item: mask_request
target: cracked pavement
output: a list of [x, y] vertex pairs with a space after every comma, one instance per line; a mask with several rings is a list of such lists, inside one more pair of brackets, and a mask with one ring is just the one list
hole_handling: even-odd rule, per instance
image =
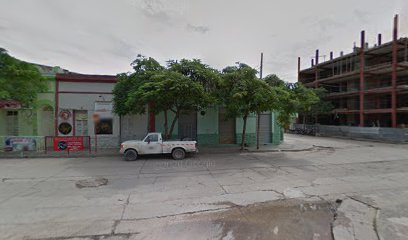
[[[408, 146], [348, 140], [288, 135], [288, 139], [295, 138], [297, 143], [305, 142], [318, 146], [307, 151], [283, 152], [243, 152], [208, 154], [202, 153], [182, 161], [176, 161], [163, 157], [147, 157], [135, 162], [126, 162], [117, 157], [77, 158], [0, 159], [0, 239], [192, 239], [315, 239], [396, 239], [408, 239]], [[108, 184], [93, 188], [77, 188], [76, 183], [80, 180], [91, 180], [107, 178]]]

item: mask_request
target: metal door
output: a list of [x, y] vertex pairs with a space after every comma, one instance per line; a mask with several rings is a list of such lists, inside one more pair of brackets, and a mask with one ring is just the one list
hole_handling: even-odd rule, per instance
[[178, 135], [179, 139], [184, 140], [182, 139], [189, 140], [196, 140], [197, 138], [197, 112], [190, 112], [192, 113], [187, 113], [181, 114], [178, 120]]
[[121, 119], [121, 141], [132, 140], [139, 140], [143, 139], [146, 135], [148, 131], [147, 130], [148, 121], [147, 114], [143, 115], [130, 115], [122, 116]]
[[269, 144], [273, 141], [271, 141], [272, 125], [272, 114], [267, 112], [263, 113], [262, 112], [259, 116], [259, 143], [262, 144]]
[[18, 136], [19, 134], [18, 115], [18, 111], [7, 111], [6, 126], [6, 134], [9, 136]]
[[220, 110], [219, 117], [219, 143], [222, 144], [234, 144], [235, 142], [235, 119], [233, 118], [228, 118], [227, 120], [225, 113], [221, 111]]

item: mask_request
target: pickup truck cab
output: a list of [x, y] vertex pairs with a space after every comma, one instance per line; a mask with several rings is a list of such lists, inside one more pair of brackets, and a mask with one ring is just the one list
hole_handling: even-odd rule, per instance
[[198, 153], [197, 145], [197, 141], [163, 141], [162, 134], [160, 133], [148, 133], [143, 140], [132, 140], [123, 142], [120, 146], [120, 153], [123, 154], [125, 161], [136, 161], [139, 155], [160, 154], [171, 154], [174, 160], [180, 160], [185, 158], [186, 153]]

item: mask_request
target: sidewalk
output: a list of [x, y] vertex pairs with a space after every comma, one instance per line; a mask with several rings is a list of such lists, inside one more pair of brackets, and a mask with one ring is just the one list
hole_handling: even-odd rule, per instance
[[91, 152], [87, 151], [77, 152], [59, 152], [53, 151], [43, 152], [45, 151], [39, 152], [32, 152], [28, 151], [22, 152], [0, 152], [0, 159], [3, 158], [65, 158], [88, 157], [98, 157], [115, 156], [119, 156], [119, 149], [117, 148], [113, 148], [109, 149], [98, 149], [96, 153], [93, 149]]
[[251, 146], [246, 149], [251, 152], [293, 152], [306, 151], [311, 150], [317, 147], [323, 147], [321, 146], [316, 146], [308, 139], [303, 138], [298, 135], [289, 134], [285, 134], [284, 138], [284, 142], [283, 142], [279, 145], [260, 145], [260, 149], [256, 149], [256, 146]]
[[[119, 156], [119, 149], [115, 148], [109, 149], [98, 149], [97, 153], [93, 149], [90, 153], [89, 151], [77, 152], [60, 152], [48, 151], [47, 153], [43, 152], [0, 152], [0, 158], [64, 158], [87, 157], [96, 157]], [[283, 143], [279, 145], [260, 145], [260, 149], [256, 149], [256, 146], [252, 146], [246, 147], [244, 151], [249, 152], [290, 152], [307, 151], [316, 148], [308, 139], [305, 139], [296, 135], [285, 134], [285, 139]], [[213, 154], [232, 153], [236, 153], [241, 152], [239, 145], [235, 144], [228, 145], [198, 145], [199, 152], [203, 154]]]
[[[270, 144], [264, 145], [260, 145], [260, 149], [256, 149], [256, 146], [252, 145], [248, 147], [245, 147], [244, 151], [249, 152], [291, 152], [306, 151], [311, 150], [319, 146], [314, 145], [307, 139], [302, 138], [297, 135], [285, 134], [284, 142], [279, 145], [274, 145]], [[212, 154], [213, 153], [223, 153], [240, 152], [240, 145], [236, 144], [232, 144], [228, 145], [203, 145], [199, 146], [200, 153]]]

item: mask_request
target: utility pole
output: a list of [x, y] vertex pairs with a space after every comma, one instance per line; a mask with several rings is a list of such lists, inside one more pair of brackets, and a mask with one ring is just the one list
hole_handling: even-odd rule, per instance
[[263, 77], [263, 53], [261, 53], [261, 57], [260, 68], [260, 79], [264, 78]]
[[[260, 112], [257, 112], [257, 122], [256, 126], [257, 136], [256, 134], [257, 140], [257, 149], [259, 149], [259, 140], [260, 124]], [[260, 71], [260, 78], [262, 81], [263, 75], [263, 53], [261, 53]]]

